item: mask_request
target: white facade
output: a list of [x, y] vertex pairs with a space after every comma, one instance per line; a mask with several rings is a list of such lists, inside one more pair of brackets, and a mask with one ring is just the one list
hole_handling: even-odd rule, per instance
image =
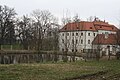
[[113, 31], [103, 30], [98, 30], [98, 34], [115, 34], [117, 33]]
[[102, 30], [94, 31], [90, 30], [92, 31], [89, 30], [83, 31], [77, 30], [79, 31], [68, 31], [60, 32], [59, 35], [59, 47], [60, 51], [65, 51], [66, 47], [67, 48], [69, 52], [76, 52], [74, 51], [79, 52], [84, 52], [89, 51], [93, 48], [92, 43], [92, 42], [97, 35], [98, 34], [107, 34], [105, 33], [110, 34], [116, 34], [116, 32], [112, 31]]

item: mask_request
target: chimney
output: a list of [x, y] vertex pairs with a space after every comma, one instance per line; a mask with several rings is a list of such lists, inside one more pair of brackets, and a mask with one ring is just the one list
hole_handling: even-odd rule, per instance
[[104, 19], [104, 24], [106, 22]]

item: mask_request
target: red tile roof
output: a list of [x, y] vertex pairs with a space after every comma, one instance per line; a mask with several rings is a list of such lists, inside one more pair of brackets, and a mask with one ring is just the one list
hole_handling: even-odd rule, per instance
[[94, 40], [93, 40], [92, 44], [99, 44], [106, 45], [110, 44], [115, 45], [113, 44], [118, 44], [118, 43], [120, 40], [120, 38], [118, 41], [118, 36], [115, 34], [105, 34], [107, 35], [103, 34], [98, 34]]
[[62, 31], [70, 31], [83, 30], [81, 31], [87, 30], [91, 31], [104, 30], [113, 31], [117, 31], [118, 29], [113, 25], [108, 24], [107, 22], [99, 21], [87, 22], [89, 21], [82, 21], [80, 22], [75, 22], [66, 24], [62, 29], [59, 30]]
[[93, 22], [95, 27], [96, 27], [97, 30], [103, 30], [116, 31], [118, 30], [117, 27], [116, 27], [113, 25], [106, 23], [108, 22], [99, 21], [95, 21]]

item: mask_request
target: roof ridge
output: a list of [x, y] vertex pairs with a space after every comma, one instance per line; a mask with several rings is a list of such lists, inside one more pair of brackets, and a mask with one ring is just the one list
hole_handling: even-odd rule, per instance
[[[111, 31], [116, 31], [117, 29], [118, 28], [113, 25], [109, 24], [104, 23], [106, 24], [103, 24], [103, 22], [101, 23], [102, 22], [96, 23], [95, 21], [91, 22], [87, 21], [81, 21], [79, 22], [72, 22], [68, 23], [61, 29], [59, 30], [62, 31], [72, 31], [79, 30], [83, 30], [87, 31], [85, 30], [92, 31], [104, 30]], [[101, 26], [101, 27], [100, 28], [100, 26]], [[66, 27], [66, 28], [65, 29], [65, 27]]]

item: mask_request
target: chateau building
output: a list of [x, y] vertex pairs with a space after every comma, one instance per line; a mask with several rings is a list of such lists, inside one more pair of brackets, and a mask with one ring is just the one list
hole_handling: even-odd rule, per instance
[[64, 51], [67, 50], [69, 52], [79, 52], [81, 53], [86, 52], [90, 52], [92, 51], [94, 47], [92, 43], [96, 43], [92, 41], [97, 41], [95, 40], [98, 35], [101, 34], [105, 35], [112, 34], [116, 34], [116, 33], [118, 29], [118, 28], [113, 25], [112, 25], [107, 22], [98, 20], [95, 20], [91, 22], [87, 21], [83, 21], [77, 22], [67, 23], [64, 27], [60, 29], [59, 36], [59, 47], [60, 51]]

